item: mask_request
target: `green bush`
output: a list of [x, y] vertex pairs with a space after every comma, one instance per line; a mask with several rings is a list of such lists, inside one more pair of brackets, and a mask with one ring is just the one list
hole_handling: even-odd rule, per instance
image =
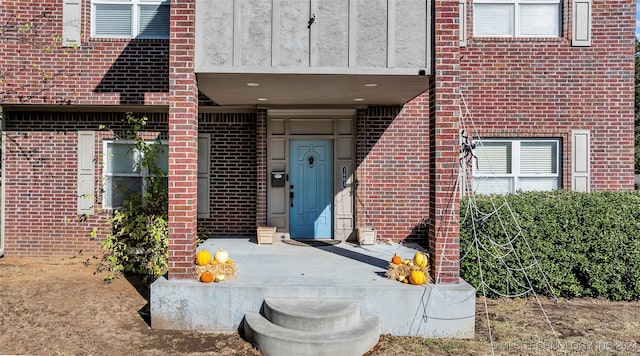
[[531, 288], [538, 294], [550, 296], [607, 298], [613, 300], [640, 300], [640, 192], [604, 192], [584, 193], [561, 191], [551, 192], [530, 192], [507, 195], [480, 195], [464, 198], [461, 202], [461, 277], [477, 288], [479, 292], [493, 297], [501, 295], [530, 295]]
[[[147, 123], [147, 117], [138, 118], [127, 113], [127, 122], [132, 128], [124, 138], [135, 142], [135, 148], [140, 154], [136, 167], [138, 172], [145, 170], [150, 174], [143, 181], [144, 193], [124, 191], [125, 197], [121, 207], [113, 212], [107, 222], [111, 227], [111, 233], [101, 242], [102, 248], [106, 251], [101, 265], [99, 269], [108, 271], [106, 279], [111, 279], [122, 273], [135, 275], [141, 277], [143, 281], [149, 284], [166, 273], [168, 265], [168, 189], [165, 182], [166, 173], [158, 165], [158, 160], [162, 153], [162, 148], [159, 141], [150, 143], [146, 141], [138, 134]], [[94, 228], [93, 235], [97, 232]]]

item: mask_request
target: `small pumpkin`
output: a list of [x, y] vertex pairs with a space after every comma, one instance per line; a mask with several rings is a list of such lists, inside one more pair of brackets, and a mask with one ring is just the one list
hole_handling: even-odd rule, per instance
[[214, 257], [215, 260], [222, 264], [227, 263], [225, 262], [229, 259], [229, 255], [227, 251], [221, 248], [215, 252]]
[[422, 267], [426, 267], [428, 263], [428, 259], [426, 255], [422, 253], [419, 252], [415, 254], [414, 259], [414, 265], [415, 265], [422, 268]]
[[198, 266], [202, 266], [206, 265], [210, 262], [211, 258], [211, 253], [207, 250], [203, 249], [203, 250], [198, 251], [196, 255], [196, 263]]
[[212, 272], [208, 271], [204, 271], [201, 275], [200, 277], [200, 281], [204, 283], [210, 283], [214, 280], [214, 276]]
[[392, 264], [399, 265], [402, 263], [402, 258], [396, 254], [395, 253], [391, 260]]
[[412, 284], [417, 285], [421, 285], [425, 283], [425, 276], [423, 272], [419, 270], [415, 270], [411, 272], [409, 276], [409, 282]]
[[219, 274], [215, 276], [214, 281], [215, 282], [217, 283], [222, 281], [225, 280], [225, 275], [223, 274]]
[[210, 262], [211, 265], [217, 265], [218, 263], [218, 261], [214, 259], [213, 258]]
[[234, 264], [234, 261], [230, 259], [229, 258], [226, 262], [226, 264], [230, 265]]

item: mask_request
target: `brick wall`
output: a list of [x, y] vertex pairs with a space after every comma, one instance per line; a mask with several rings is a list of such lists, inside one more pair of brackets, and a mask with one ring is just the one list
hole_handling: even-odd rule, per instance
[[[3, 0], [0, 4], [0, 27], [4, 32], [0, 37], [0, 52], [2, 56], [0, 71], [4, 78], [0, 90], [0, 103], [107, 105], [129, 104], [134, 105], [168, 105], [168, 62], [169, 40], [90, 39], [90, 1], [83, 1], [82, 43], [79, 48], [61, 48], [61, 40], [52, 38], [62, 34], [62, 0]], [[16, 26], [28, 23], [30, 30], [19, 32]]]
[[482, 137], [554, 137], [563, 139], [563, 187], [569, 188], [568, 177], [571, 171], [570, 132], [575, 129], [589, 130], [591, 134], [591, 190], [620, 190], [633, 189], [633, 111], [635, 0], [592, 1], [593, 11], [592, 45], [588, 47], [571, 47], [571, 12], [570, 1], [564, 1], [563, 39], [518, 40], [474, 39], [472, 35], [472, 11], [469, 12], [468, 45], [460, 50], [460, 87], [468, 105], [471, 120], [466, 121], [467, 129]]
[[358, 226], [373, 226], [377, 231], [377, 238], [383, 240], [389, 239], [397, 241], [408, 239], [426, 244], [426, 228], [424, 223], [428, 216], [428, 116], [420, 100], [415, 100], [402, 107], [371, 107], [358, 113], [357, 128], [357, 169], [356, 173], [358, 182], [356, 206]]
[[205, 237], [228, 236], [246, 236], [255, 234], [256, 222], [256, 197], [257, 177], [256, 156], [256, 114], [200, 114], [199, 127], [200, 133], [211, 133], [210, 168], [210, 217], [198, 219], [198, 228]]
[[[95, 227], [99, 229], [99, 236], [106, 236], [108, 227], [105, 223], [107, 212], [102, 210], [102, 197], [99, 189], [102, 185], [103, 140], [121, 136], [129, 127], [124, 123], [125, 113], [105, 113], [83, 112], [64, 113], [28, 112], [5, 112], [5, 160], [4, 164], [5, 194], [5, 254], [10, 255], [55, 256], [71, 257], [81, 252], [86, 256], [101, 253], [98, 241], [90, 240], [90, 232]], [[97, 194], [94, 198], [95, 214], [90, 216], [77, 216], [77, 131], [96, 131], [95, 160]], [[152, 114], [145, 114], [150, 119], [145, 137], [154, 138], [166, 132], [166, 114]], [[105, 125], [107, 129], [96, 132], [100, 125]]]

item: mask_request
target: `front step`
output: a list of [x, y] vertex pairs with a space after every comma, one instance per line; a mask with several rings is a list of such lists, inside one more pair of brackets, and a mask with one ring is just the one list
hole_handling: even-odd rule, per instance
[[336, 355], [355, 356], [362, 355], [378, 343], [380, 332], [380, 322], [377, 316], [361, 316], [357, 301], [349, 300], [289, 299], [266, 299], [264, 305], [264, 316], [254, 312], [245, 313], [244, 328], [245, 338], [249, 341], [265, 355]]
[[360, 319], [360, 312], [358, 300], [338, 300], [316, 299], [306, 299], [302, 302], [296, 299], [265, 298], [264, 305], [264, 316], [273, 323], [285, 328], [306, 331], [322, 331], [326, 332], [346, 330], [354, 326]]

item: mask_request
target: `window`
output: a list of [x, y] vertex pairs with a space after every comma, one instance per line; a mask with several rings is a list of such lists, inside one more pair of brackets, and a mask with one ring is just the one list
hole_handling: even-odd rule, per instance
[[561, 31], [561, 0], [474, 0], [474, 36], [485, 37], [560, 37]]
[[169, 33], [170, 21], [169, 17], [170, 9], [169, 1], [163, 0], [92, 0], [92, 37], [141, 38], [169, 38]]
[[[135, 149], [134, 141], [104, 141], [104, 182], [103, 205], [104, 209], [112, 209], [120, 207], [127, 192], [134, 192], [143, 193], [145, 178], [150, 176], [148, 172], [139, 169], [139, 163], [142, 157], [142, 153]], [[198, 139], [198, 217], [205, 218], [209, 216], [209, 211], [210, 149], [210, 135], [201, 135]], [[166, 142], [161, 142], [161, 151], [155, 164], [166, 173], [168, 169], [168, 146]], [[168, 178], [164, 177], [166, 184], [168, 184]]]
[[519, 191], [546, 190], [552, 190], [560, 188], [559, 157], [559, 140], [542, 139], [538, 140], [509, 140], [487, 139], [478, 144], [474, 152], [476, 158], [473, 174], [473, 189], [475, 193], [513, 193]]
[[[139, 166], [142, 158], [142, 153], [135, 149], [135, 144], [131, 141], [105, 141], [104, 168], [104, 182], [103, 205], [105, 209], [111, 209], [120, 207], [127, 193], [134, 192], [143, 193], [145, 179], [151, 175]], [[166, 173], [168, 170], [168, 147], [166, 143], [161, 143], [161, 148], [156, 165]]]

